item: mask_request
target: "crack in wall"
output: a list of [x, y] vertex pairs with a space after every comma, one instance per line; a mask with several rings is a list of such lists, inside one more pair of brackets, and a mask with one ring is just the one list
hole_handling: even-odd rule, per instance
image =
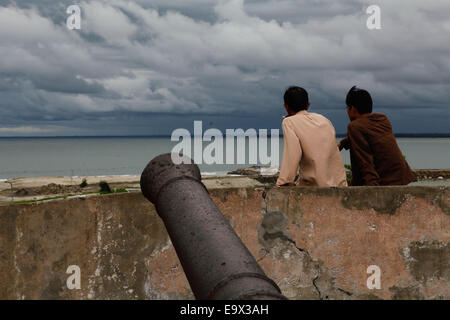
[[319, 299], [322, 300], [323, 300], [321, 291], [320, 290], [318, 286], [317, 285], [316, 281], [319, 279], [320, 275], [320, 269], [316, 270], [318, 271], [319, 275], [315, 277], [312, 281], [312, 283], [317, 292], [319, 296]]
[[349, 296], [350, 296], [354, 295], [352, 293], [345, 290], [341, 288], [337, 288], [337, 290]]
[[287, 216], [282, 211], [269, 211], [268, 199], [266, 189], [262, 195], [263, 200], [262, 207], [263, 220], [258, 229], [260, 243], [265, 247], [266, 253], [258, 262], [262, 260], [275, 248], [277, 238], [283, 242], [291, 244], [301, 255], [303, 263], [303, 272], [309, 273], [309, 269], [311, 278], [312, 276], [311, 285], [320, 300], [338, 297], [342, 295], [342, 294], [348, 297], [352, 297], [353, 293], [350, 292], [335, 286], [335, 279], [321, 262], [314, 260], [308, 250], [298, 246], [295, 240], [291, 238], [286, 228], [288, 220]]
[[306, 256], [308, 260], [314, 264], [314, 269], [317, 273], [317, 275], [312, 281], [312, 283], [318, 294], [320, 300], [322, 300], [323, 299], [322, 294], [316, 282], [320, 278], [321, 274], [320, 264], [315, 261], [314, 261], [309, 252], [305, 249], [299, 247], [294, 240], [286, 236], [282, 237], [284, 238], [289, 242], [294, 245], [297, 250], [301, 252]]
[[262, 212], [263, 216], [263, 221], [259, 229], [260, 240], [264, 246], [266, 252], [264, 256], [258, 260], [258, 262], [264, 259], [270, 253], [271, 245], [268, 243], [277, 239], [291, 244], [308, 259], [307, 264], [312, 263], [314, 267], [312, 268], [313, 272], [317, 274], [312, 281], [312, 285], [317, 292], [319, 299], [322, 299], [322, 294], [316, 282], [321, 277], [320, 265], [318, 262], [314, 261], [309, 252], [305, 249], [299, 247], [296, 243], [296, 241], [291, 238], [285, 228], [287, 220], [283, 212], [277, 211], [272, 212], [268, 210], [267, 192], [268, 190], [266, 187], [262, 194], [263, 202]]

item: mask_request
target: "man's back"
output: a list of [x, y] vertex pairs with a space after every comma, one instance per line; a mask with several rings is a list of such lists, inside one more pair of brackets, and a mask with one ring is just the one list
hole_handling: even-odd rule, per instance
[[378, 113], [372, 113], [363, 116], [351, 122], [348, 127], [348, 143], [347, 148], [350, 147], [350, 153], [352, 165], [352, 185], [405, 185], [415, 180], [415, 177], [397, 144], [392, 128], [391, 123], [385, 115]]
[[282, 124], [284, 139], [284, 150], [279, 179], [278, 178], [277, 185], [281, 185], [294, 182], [298, 167], [300, 166], [300, 174], [297, 184], [301, 185], [322, 186], [346, 186], [346, 175], [341, 155], [336, 144], [335, 129], [329, 120], [320, 114], [308, 112], [304, 110], [292, 116], [285, 118]]

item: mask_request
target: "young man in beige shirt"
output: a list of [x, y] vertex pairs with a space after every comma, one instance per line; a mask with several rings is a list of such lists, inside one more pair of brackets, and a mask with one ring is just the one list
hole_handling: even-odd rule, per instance
[[[331, 122], [326, 118], [320, 114], [307, 112], [310, 106], [307, 92], [303, 88], [297, 87], [291, 87], [286, 90], [284, 97], [284, 105], [288, 114], [283, 121], [282, 125], [284, 140], [284, 149], [279, 178], [277, 181], [277, 186], [295, 185], [312, 186], [347, 186], [345, 169], [341, 155], [336, 143], [335, 130]], [[296, 182], [295, 179], [299, 168], [300, 168], [299, 177]]]

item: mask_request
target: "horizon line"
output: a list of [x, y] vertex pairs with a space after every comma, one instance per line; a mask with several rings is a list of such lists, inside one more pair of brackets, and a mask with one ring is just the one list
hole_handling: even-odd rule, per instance
[[[19, 138], [169, 138], [172, 136], [169, 134], [162, 134], [160, 135], [76, 135], [40, 136], [0, 136], [0, 139]], [[398, 133], [394, 136], [397, 137], [450, 137], [450, 133]], [[335, 137], [344, 137], [348, 134], [342, 133], [338, 133]], [[283, 133], [279, 133], [279, 137], [283, 137]], [[259, 133], [255, 136], [259, 138]], [[271, 136], [268, 132], [267, 137]], [[223, 137], [226, 137], [226, 134], [223, 134]], [[192, 134], [191, 137], [195, 137]]]

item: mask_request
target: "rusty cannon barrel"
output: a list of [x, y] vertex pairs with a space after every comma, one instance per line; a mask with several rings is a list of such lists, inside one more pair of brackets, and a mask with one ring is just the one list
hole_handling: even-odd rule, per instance
[[274, 300], [285, 299], [276, 283], [266, 276], [261, 268], [220, 211], [210, 197], [202, 181], [198, 166], [192, 163], [191, 159], [184, 157], [183, 164], [178, 165], [174, 164], [170, 154], [163, 154], [153, 159], [144, 170], [141, 176], [140, 183], [143, 194], [148, 200], [154, 204], [159, 215], [163, 220], [195, 297], [201, 300], [211, 299], [218, 300], [248, 300], [269, 299]]

